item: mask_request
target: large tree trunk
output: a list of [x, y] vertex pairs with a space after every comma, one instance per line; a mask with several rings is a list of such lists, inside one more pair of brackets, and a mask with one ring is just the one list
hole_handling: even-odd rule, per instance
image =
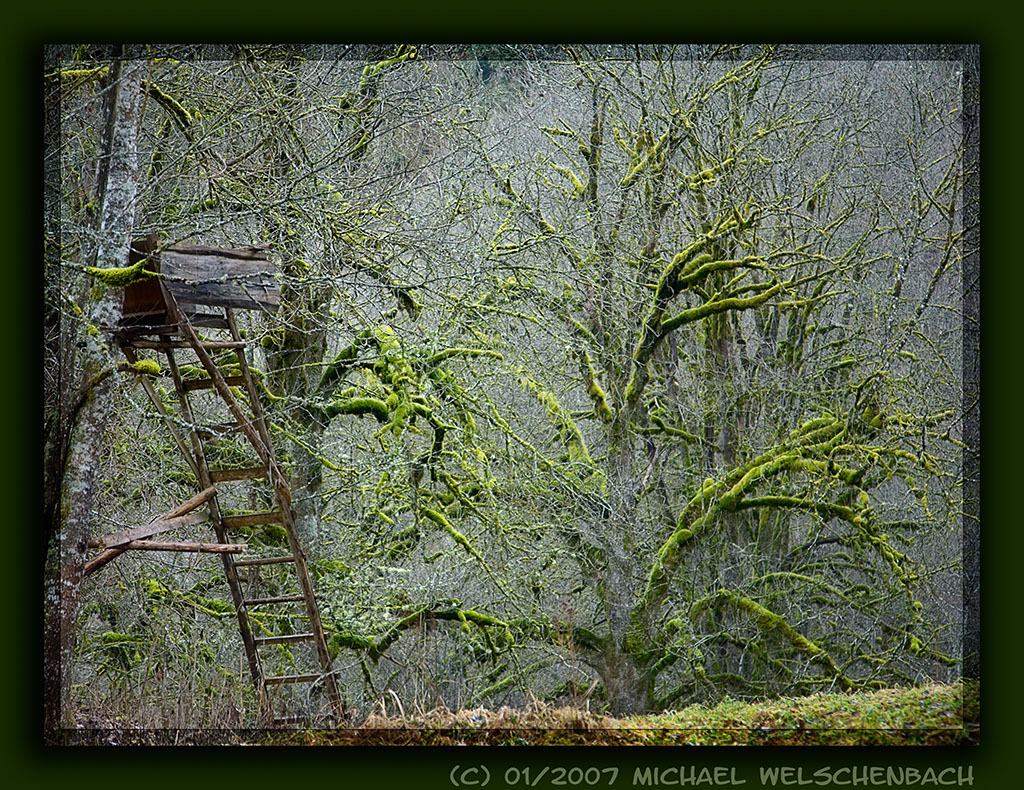
[[268, 350], [267, 361], [270, 387], [288, 400], [271, 410], [271, 418], [279, 420], [294, 437], [283, 444], [290, 458], [285, 467], [290, 486], [297, 533], [304, 550], [313, 558], [319, 555], [322, 537], [320, 530], [322, 468], [320, 454], [325, 426], [317, 416], [298, 404], [310, 399], [316, 392], [326, 347], [326, 331], [318, 316], [326, 309], [323, 288], [302, 281], [306, 274], [299, 264], [285, 266], [286, 277], [295, 278], [283, 288], [281, 313], [284, 326], [279, 347]]
[[637, 506], [641, 476], [635, 470], [633, 435], [627, 434], [622, 441], [608, 456], [610, 513], [603, 526], [605, 563], [599, 588], [608, 630], [603, 650], [596, 658], [595, 667], [603, 683], [611, 712], [617, 716], [647, 712], [652, 702], [652, 676], [648, 667], [642, 666], [634, 654], [636, 649], [646, 649], [647, 635], [638, 630], [633, 618], [637, 595], [637, 581], [634, 577], [635, 559], [630, 552], [637, 537]]
[[[308, 451], [305, 447], [291, 442], [292, 465], [289, 474], [296, 529], [302, 544], [312, 558], [319, 556], [323, 538], [320, 527], [320, 523], [323, 501], [321, 491], [323, 467], [320, 458]], [[315, 425], [303, 437], [309, 445], [319, 451], [322, 443], [322, 431]]]
[[[57, 730], [73, 726], [73, 711], [70, 704], [71, 669], [85, 552], [92, 529], [97, 475], [105, 430], [109, 416], [112, 362], [109, 348], [97, 327], [115, 324], [120, 315], [120, 292], [102, 289], [91, 297], [84, 311], [88, 326], [80, 344], [81, 394], [73, 406], [70, 435], [60, 480], [48, 480], [49, 485], [59, 485], [60, 505], [51, 516], [44, 573], [44, 726], [48, 737], [54, 737]], [[145, 63], [118, 61], [112, 67], [109, 91], [104, 168], [100, 182], [102, 190], [96, 257], [97, 268], [126, 267], [135, 211], [137, 187], [137, 131], [139, 123], [141, 79]]]
[[652, 679], [649, 669], [638, 664], [633, 656], [623, 651], [619, 644], [612, 644], [597, 660], [596, 669], [604, 685], [611, 714], [617, 717], [647, 713], [652, 705]]

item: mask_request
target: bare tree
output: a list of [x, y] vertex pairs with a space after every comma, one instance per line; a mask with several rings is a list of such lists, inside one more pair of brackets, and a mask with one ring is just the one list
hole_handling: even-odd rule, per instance
[[[912, 64], [899, 93], [882, 65], [834, 62], [805, 65], [765, 51], [722, 48], [704, 53], [626, 50], [607, 55], [569, 48], [564, 62], [539, 65], [528, 116], [551, 115], [549, 125], [520, 118], [515, 130], [474, 133], [489, 176], [496, 223], [489, 258], [512, 275], [502, 283], [502, 296], [539, 321], [520, 323], [530, 340], [492, 346], [520, 363], [514, 375], [546, 410], [565, 455], [543, 459], [543, 469], [572, 487], [556, 526], [589, 589], [563, 627], [601, 680], [613, 711], [638, 711], [721, 689], [809, 688], [821, 683], [849, 688], [908, 673], [903, 655], [956, 663], [930, 643], [938, 634], [921, 619], [920, 568], [898, 543], [928, 523], [948, 523], [957, 512], [956, 447], [946, 441], [959, 413], [958, 360], [941, 337], [957, 342], [957, 273], [962, 249], [955, 205], [960, 200], [961, 143], [949, 116], [959, 105], [950, 68], [926, 72]], [[928, 509], [929, 478], [949, 497], [935, 513]], [[916, 282], [911, 313], [902, 286], [908, 277]], [[934, 323], [922, 334], [918, 322], [927, 314]], [[938, 243], [944, 252], [929, 264], [930, 250]], [[927, 394], [917, 387], [923, 375], [932, 384]]]

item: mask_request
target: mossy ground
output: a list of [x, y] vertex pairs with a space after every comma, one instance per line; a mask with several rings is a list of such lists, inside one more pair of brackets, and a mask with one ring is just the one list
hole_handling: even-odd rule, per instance
[[[117, 744], [177, 743], [259, 745], [519, 745], [526, 746], [565, 745], [655, 746], [708, 745], [827, 745], [959, 745], [980, 743], [980, 686], [976, 681], [959, 684], [887, 689], [869, 692], [828, 694], [754, 702], [727, 700], [713, 706], [694, 705], [675, 712], [615, 719], [577, 709], [536, 706], [520, 710], [507, 708], [452, 711], [439, 709], [420, 715], [400, 717], [372, 715], [359, 725], [335, 729], [259, 731], [207, 730], [194, 733], [123, 729], [116, 733]], [[81, 730], [75, 734], [75, 743], [110, 744], [110, 731]]]

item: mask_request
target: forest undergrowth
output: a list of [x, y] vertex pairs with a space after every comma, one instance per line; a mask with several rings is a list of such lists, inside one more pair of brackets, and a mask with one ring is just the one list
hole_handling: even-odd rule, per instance
[[582, 708], [555, 707], [539, 703], [522, 708], [448, 710], [441, 708], [417, 715], [383, 715], [375, 712], [361, 722], [333, 729], [251, 730], [165, 730], [122, 727], [84, 728], [64, 733], [68, 743], [100, 745], [159, 745], [364, 746], [376, 745], [425, 746], [494, 745], [511, 746], [677, 746], [749, 745], [804, 746], [908, 745], [941, 746], [971, 745], [980, 743], [980, 684], [972, 680], [955, 684], [886, 689], [855, 693], [828, 693], [751, 702], [727, 699], [714, 706], [695, 705], [659, 714], [614, 719]]

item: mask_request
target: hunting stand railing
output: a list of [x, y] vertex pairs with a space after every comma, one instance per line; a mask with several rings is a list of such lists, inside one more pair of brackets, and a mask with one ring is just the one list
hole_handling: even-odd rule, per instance
[[[237, 307], [276, 312], [281, 295], [264, 248], [219, 249], [178, 245], [158, 251], [155, 235], [132, 244], [131, 264], [148, 258], [143, 268], [157, 275], [125, 287], [122, 319], [112, 334], [131, 366], [140, 371], [156, 372], [153, 357], [164, 357], [178, 403], [176, 410], [169, 407], [148, 374], [139, 378], [196, 480], [201, 492], [177, 508], [144, 525], [91, 541], [91, 546], [101, 551], [86, 564], [87, 575], [128, 550], [212, 552], [221, 556], [257, 700], [260, 726], [342, 720], [343, 708], [304, 551], [299, 542], [288, 483], [277, 462], [259, 390], [233, 310]], [[206, 521], [210, 521], [218, 543], [157, 542], [150, 537]], [[271, 700], [271, 689], [279, 686], [302, 687], [309, 689], [298, 714], [280, 715], [281, 700]], [[311, 703], [317, 688], [327, 695], [323, 706]], [[249, 512], [229, 512], [230, 504], [241, 502]], [[227, 453], [219, 445], [227, 439], [235, 440]]]

